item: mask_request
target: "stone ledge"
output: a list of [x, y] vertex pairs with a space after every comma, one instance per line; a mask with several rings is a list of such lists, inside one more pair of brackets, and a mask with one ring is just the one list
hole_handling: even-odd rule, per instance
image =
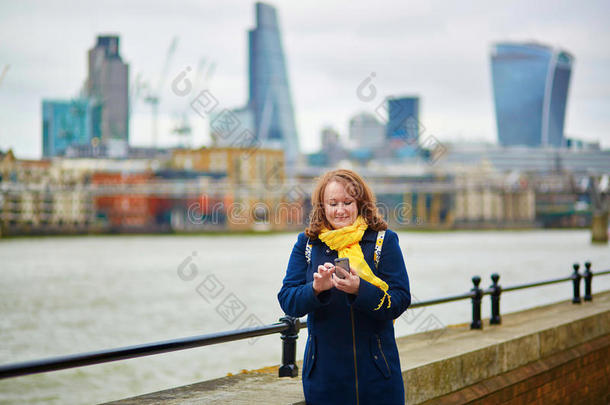
[[[603, 336], [520, 367], [443, 396], [426, 401], [422, 405], [501, 403], [516, 399], [515, 403], [542, 403], [551, 402], [549, 396], [557, 395], [558, 387], [566, 388], [566, 383], [574, 378], [575, 372], [582, 372], [585, 364], [589, 378], [578, 381], [578, 388], [568, 390], [563, 398], [563, 403], [573, 403], [569, 396], [575, 398], [584, 403], [602, 403], [604, 394], [607, 389], [607, 385], [600, 381], [595, 381], [595, 374], [604, 374], [604, 369], [599, 367], [603, 357], [607, 358], [610, 347], [610, 333]], [[610, 373], [606, 379], [610, 379]]]
[[[486, 321], [483, 330], [473, 331], [466, 325], [455, 326], [436, 331], [398, 338], [398, 344], [408, 404], [417, 404], [461, 389], [493, 376], [503, 373], [610, 333], [610, 291], [594, 295], [594, 301], [575, 305], [568, 301], [536, 308], [502, 316], [502, 325], [490, 327]], [[304, 404], [304, 400], [300, 378], [277, 378], [277, 368], [269, 368], [259, 371], [211, 380], [113, 402], [117, 405], [166, 404]]]
[[444, 330], [442, 335], [436, 339], [431, 333], [404, 337], [399, 339], [399, 349], [408, 404], [417, 404], [452, 392], [494, 376], [610, 333], [610, 292], [595, 295], [593, 302], [574, 304], [568, 301], [536, 308], [503, 316], [501, 326], [490, 326], [486, 322], [482, 331], [469, 330], [469, 326], [450, 327]]

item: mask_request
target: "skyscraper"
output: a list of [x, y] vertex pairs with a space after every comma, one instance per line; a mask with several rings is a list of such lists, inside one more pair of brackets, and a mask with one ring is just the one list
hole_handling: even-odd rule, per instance
[[419, 136], [419, 97], [401, 97], [399, 98], [388, 98], [388, 119], [386, 127], [386, 136], [388, 141], [395, 139], [401, 139], [416, 147]]
[[565, 51], [533, 43], [500, 43], [493, 46], [491, 60], [495, 107], [499, 140], [501, 145], [549, 146], [560, 147], [564, 146], [564, 122], [569, 83], [573, 61], [573, 57]]
[[281, 147], [285, 152], [286, 161], [289, 166], [294, 163], [299, 153], [299, 147], [289, 83], [277, 16], [276, 9], [268, 4], [256, 3], [256, 27], [249, 31], [249, 99], [248, 106], [254, 117], [254, 126], [256, 138], [266, 147]]
[[118, 144], [122, 145], [126, 151], [129, 138], [129, 117], [128, 86], [129, 66], [122, 61], [119, 51], [119, 36], [98, 36], [96, 45], [88, 52], [88, 69], [87, 90], [88, 96], [101, 105], [101, 144], [110, 145], [112, 149]]

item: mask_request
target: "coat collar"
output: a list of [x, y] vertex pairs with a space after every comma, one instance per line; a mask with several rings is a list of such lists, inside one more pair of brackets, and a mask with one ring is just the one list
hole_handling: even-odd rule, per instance
[[[365, 231], [361, 241], [370, 241], [375, 242], [377, 237], [377, 232], [370, 229], [365, 230]], [[320, 239], [316, 238], [317, 239], [310, 240], [310, 243], [315, 245], [316, 244], [320, 244], [322, 243]]]

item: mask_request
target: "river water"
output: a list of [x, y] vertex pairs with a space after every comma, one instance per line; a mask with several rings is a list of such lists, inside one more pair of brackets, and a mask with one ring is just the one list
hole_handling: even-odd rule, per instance
[[[234, 329], [257, 322], [272, 323], [283, 315], [276, 298], [296, 234], [266, 234], [230, 236], [106, 236], [23, 238], [0, 240], [0, 364], [130, 345]], [[490, 284], [490, 275], [495, 272], [501, 275], [500, 284], [509, 285], [570, 275], [572, 262], [592, 261], [594, 270], [610, 269], [610, 247], [590, 245], [590, 232], [578, 230], [520, 231], [400, 232], [400, 242], [405, 256], [414, 299], [422, 300], [467, 292], [472, 286], [470, 277], [480, 274], [484, 288]], [[279, 334], [250, 340], [0, 381], [0, 403], [90, 404], [119, 399], [279, 363], [282, 357]], [[471, 312], [468, 300], [408, 311], [396, 323], [396, 334], [400, 336], [444, 325], [468, 322]], [[571, 298], [571, 283], [562, 284], [508, 293], [502, 296], [502, 313]], [[594, 279], [594, 291], [610, 289], [610, 275]], [[298, 347], [300, 359], [303, 352], [306, 332], [301, 331]], [[489, 316], [489, 297], [484, 298], [483, 316]]]

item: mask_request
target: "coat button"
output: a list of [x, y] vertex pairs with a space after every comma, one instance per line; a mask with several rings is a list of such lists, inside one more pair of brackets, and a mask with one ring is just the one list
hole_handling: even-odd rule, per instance
[[326, 249], [326, 253], [329, 254], [330, 253], [330, 249]]
[[374, 355], [374, 359], [377, 360], [378, 358], [378, 356], [376, 355]]

